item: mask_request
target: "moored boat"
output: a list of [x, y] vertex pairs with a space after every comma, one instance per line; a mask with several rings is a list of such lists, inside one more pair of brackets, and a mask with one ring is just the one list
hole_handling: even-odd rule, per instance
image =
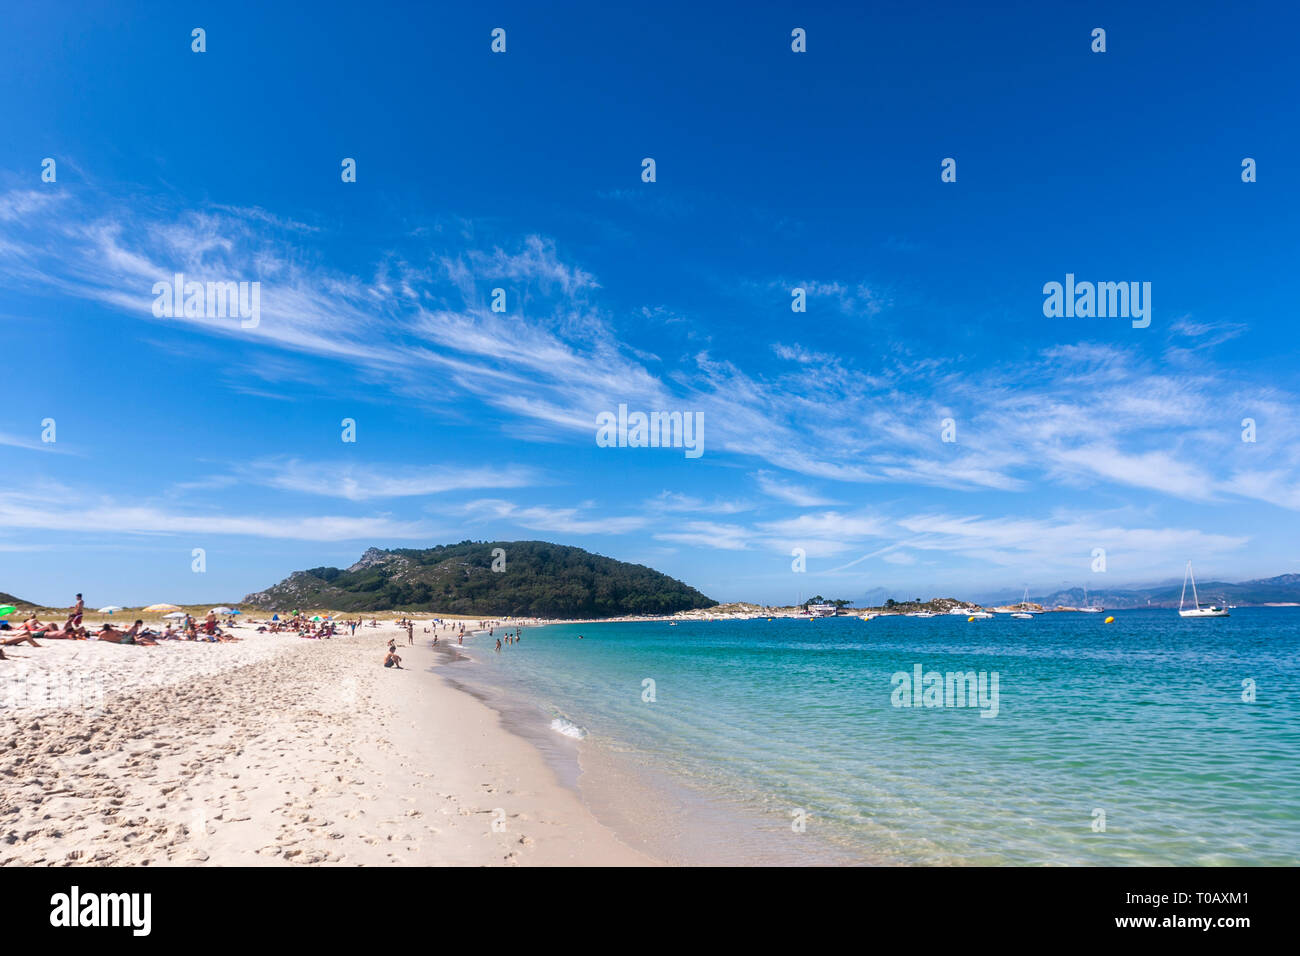
[[[1194, 576], [1190, 559], [1186, 565], [1185, 576], [1178, 613], [1181, 618], [1214, 618], [1230, 616], [1227, 609], [1219, 605], [1210, 605], [1203, 607], [1199, 603]], [[1184, 609], [1185, 594], [1189, 577], [1191, 581], [1194, 600], [1194, 607]]]

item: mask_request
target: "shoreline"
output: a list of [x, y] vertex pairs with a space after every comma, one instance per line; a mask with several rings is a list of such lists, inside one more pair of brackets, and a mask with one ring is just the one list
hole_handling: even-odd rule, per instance
[[[324, 640], [256, 633], [253, 620], [237, 627], [240, 643], [165, 642], [152, 648], [93, 641], [41, 640], [39, 648], [16, 644], [0, 664], [0, 865], [851, 865], [888, 865], [906, 861], [806, 834], [792, 841], [778, 789], [746, 804], [695, 784], [652, 746], [640, 750], [617, 739], [617, 725], [589, 724], [579, 740], [550, 723], [555, 715], [585, 722], [589, 717], [562, 714], [542, 686], [523, 684], [492, 667], [488, 629], [466, 631], [466, 646], [458, 646], [451, 626], [434, 632], [432, 623], [418, 622], [412, 647], [394, 621]], [[380, 662], [390, 637], [404, 659], [401, 670], [386, 670]], [[539, 640], [558, 621], [523, 625]]]
[[439, 674], [456, 655], [431, 646], [424, 634], [415, 646], [399, 645], [402, 669], [383, 668], [383, 645], [401, 631], [391, 624], [322, 641], [253, 633], [243, 626], [240, 644], [173, 644], [145, 648], [65, 640], [12, 649], [0, 672], [9, 702], [15, 684], [47, 683], [61, 671], [99, 672], [106, 677], [105, 693], [53, 706], [6, 706], [0, 713], [5, 743], [0, 745], [0, 865], [655, 865], [658, 861], [628, 846], [598, 820], [533, 745], [509, 730], [496, 711]]
[[[547, 702], [521, 688], [466, 671], [464, 677], [443, 677], [497, 712], [504, 727], [538, 750], [551, 766], [557, 777], [574, 791], [597, 820], [628, 845], [668, 866], [731, 866], [888, 865], [889, 860], [850, 850], [808, 832], [794, 833], [785, 817], [773, 817], [732, 799], [698, 789], [654, 756], [584, 728], [581, 740], [570, 737], [554, 728]], [[468, 645], [456, 656], [474, 669], [483, 666], [474, 658], [475, 645]]]

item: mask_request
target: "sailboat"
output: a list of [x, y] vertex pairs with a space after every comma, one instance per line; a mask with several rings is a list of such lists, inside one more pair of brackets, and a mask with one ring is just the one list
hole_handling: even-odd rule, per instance
[[1011, 614], [1012, 619], [1033, 619], [1034, 615], [1025, 610], [1028, 604], [1027, 597], [1027, 587], [1026, 587], [1019, 610]]
[[[1187, 564], [1182, 592], [1180, 598], [1179, 617], [1191, 618], [1230, 617], [1228, 610], [1218, 605], [1210, 605], [1203, 608], [1199, 603], [1194, 576], [1191, 565], [1190, 559]], [[1195, 607], [1184, 609], [1184, 601], [1188, 578], [1191, 580]]]
[[1079, 608], [1078, 610], [1085, 613], [1098, 613], [1104, 610], [1102, 607], [1090, 605], [1088, 602], [1087, 588], [1085, 583], [1084, 588], [1084, 606]]

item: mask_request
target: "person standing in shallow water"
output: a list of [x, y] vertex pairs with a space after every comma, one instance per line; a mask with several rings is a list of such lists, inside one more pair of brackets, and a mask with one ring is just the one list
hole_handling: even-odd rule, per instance
[[495, 651], [500, 652], [502, 648], [502, 643], [501, 639], [497, 639], [496, 644]]

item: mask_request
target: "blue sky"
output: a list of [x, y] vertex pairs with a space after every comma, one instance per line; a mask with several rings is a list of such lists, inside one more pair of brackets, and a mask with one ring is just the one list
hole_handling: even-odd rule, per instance
[[[1184, 5], [1142, 12], [1130, 4], [880, 5], [738, 5], [708, 13], [697, 6], [322, 4], [308, 17], [264, 4], [117, 4], [7, 5], [0, 23], [0, 313], [10, 371], [0, 416], [0, 590], [51, 603], [235, 600], [301, 567], [351, 564], [365, 547], [416, 547], [468, 539], [549, 539], [652, 565], [721, 598], [787, 602], [818, 592], [854, 598], [880, 587], [904, 597], [1165, 581], [1193, 558], [1202, 577], [1241, 579], [1300, 569], [1300, 443], [1295, 306], [1299, 157], [1293, 44], [1299, 17], [1284, 5]], [[1152, 324], [1139, 330], [1122, 318], [1045, 318], [1042, 286], [1069, 273], [1081, 280], [1151, 282]], [[596, 415], [618, 407], [703, 413], [705, 453], [596, 446]], [[260, 281], [260, 325], [225, 317], [155, 318], [153, 286], [179, 272], [199, 281]], [[807, 312], [790, 311], [792, 288], [808, 290]], [[1242, 158], [1258, 161], [1258, 182], [1241, 182]], [[807, 30], [807, 53], [790, 51], [792, 28]], [[507, 52], [490, 52], [492, 28], [507, 30]], [[1090, 51], [1092, 28], [1107, 29], [1107, 52]], [[944, 157], [957, 159], [957, 182], [939, 181]], [[342, 158], [356, 158], [357, 182], [341, 182]], [[506, 289], [506, 313], [490, 311], [492, 288]], [[192, 28], [206, 29], [207, 52], [191, 52]], [[657, 182], [641, 182], [642, 158], [655, 158]], [[57, 182], [41, 181], [43, 158], [56, 159]], [[943, 418], [956, 421], [957, 442], [940, 441]], [[1106, 549], [1106, 573], [1092, 572], [1093, 548]], [[1245, 417], [1257, 421], [1257, 442], [1241, 441]], [[356, 420], [356, 442], [341, 441], [343, 418]], [[805, 550], [807, 572], [792, 572], [792, 549]], [[205, 549], [206, 572], [192, 571], [192, 549]]]

